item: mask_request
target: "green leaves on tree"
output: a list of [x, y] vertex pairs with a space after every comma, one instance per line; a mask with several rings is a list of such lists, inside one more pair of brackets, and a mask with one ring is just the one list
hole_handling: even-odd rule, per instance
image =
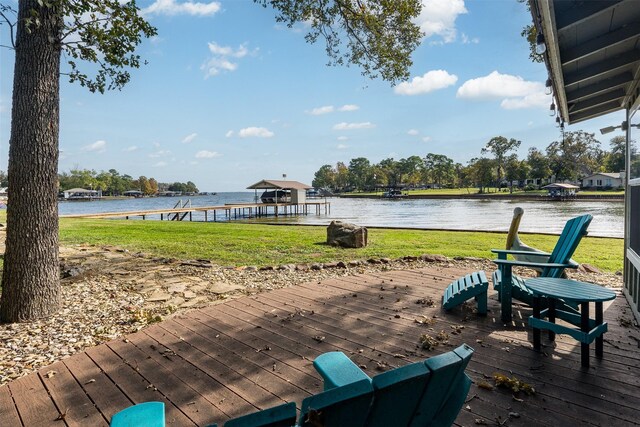
[[418, 27], [413, 21], [420, 13], [422, 6], [421, 0], [378, 0], [374, 1], [352, 0], [314, 1], [292, 0], [253, 0], [265, 7], [270, 6], [278, 12], [276, 20], [291, 28], [298, 23], [306, 23], [310, 28], [304, 39], [310, 43], [316, 43], [321, 36], [326, 41], [325, 49], [331, 66], [353, 64], [361, 67], [363, 75], [374, 78], [379, 76], [393, 85], [410, 77], [409, 69], [412, 64], [411, 54], [418, 46], [423, 35]]
[[[133, 53], [144, 37], [148, 38], [157, 34], [157, 30], [141, 17], [135, 1], [123, 2], [116, 0], [84, 0], [80, 1], [62, 1], [62, 14], [66, 17], [60, 41], [63, 52], [68, 58], [68, 63], [71, 69], [68, 74], [70, 82], [78, 82], [92, 92], [104, 93], [105, 90], [120, 89], [130, 81], [129, 68], [138, 68], [141, 64], [140, 56]], [[79, 69], [76, 59], [97, 64], [98, 68], [93, 77]]]

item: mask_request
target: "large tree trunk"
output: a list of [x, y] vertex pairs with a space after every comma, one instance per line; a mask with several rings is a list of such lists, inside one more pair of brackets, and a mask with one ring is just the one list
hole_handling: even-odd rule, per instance
[[[57, 178], [59, 122], [59, 78], [61, 49], [60, 44], [61, 19], [55, 8], [40, 7], [37, 0], [19, 0], [16, 42], [8, 179], [7, 233], [0, 305], [0, 320], [9, 322], [24, 321], [48, 316], [59, 308], [61, 299], [58, 252]], [[31, 10], [37, 11], [40, 25], [35, 24]], [[25, 18], [30, 18], [32, 23], [28, 29], [25, 25]]]

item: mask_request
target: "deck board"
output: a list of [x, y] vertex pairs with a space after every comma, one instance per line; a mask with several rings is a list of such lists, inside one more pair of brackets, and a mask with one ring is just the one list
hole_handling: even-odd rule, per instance
[[[325, 351], [342, 350], [370, 375], [444, 352], [464, 342], [476, 349], [466, 372], [475, 380], [456, 425], [473, 426], [481, 419], [489, 424], [505, 422], [511, 412], [520, 416], [508, 420], [508, 426], [584, 425], [636, 425], [640, 415], [640, 351], [640, 329], [621, 325], [620, 318], [629, 316], [629, 307], [622, 295], [605, 305], [605, 320], [609, 322], [609, 332], [605, 334], [604, 359], [596, 359], [592, 348], [590, 369], [580, 367], [580, 345], [569, 337], [561, 335], [551, 344], [543, 333], [543, 353], [533, 352], [527, 320], [532, 311], [526, 306], [514, 305], [514, 321], [503, 326], [495, 293], [490, 289], [489, 314], [481, 318], [472, 312], [473, 303], [446, 313], [441, 308], [441, 294], [451, 280], [469, 271], [436, 266], [413, 270], [381, 272], [329, 279], [244, 297], [181, 314], [131, 335], [87, 350], [0, 388], [0, 425], [49, 425], [66, 410], [65, 422], [59, 425], [106, 425], [114, 413], [134, 403], [153, 400], [166, 402], [168, 425], [206, 425], [289, 401], [301, 402], [304, 397], [322, 390], [322, 381], [312, 366], [312, 360]], [[482, 381], [493, 383], [491, 376], [496, 372], [512, 375], [536, 387], [535, 396], [518, 395], [519, 401], [506, 389], [485, 390], [477, 386]], [[418, 344], [421, 334], [435, 335], [442, 330], [449, 334], [449, 341], [428, 352]], [[416, 320], [432, 319], [433, 324], [418, 324]], [[56, 376], [45, 375], [54, 369]]]
[[[123, 408], [132, 403], [122, 392], [109, 378], [104, 371], [99, 368], [87, 354], [83, 352], [66, 359], [63, 362], [71, 374], [73, 375], [83, 392], [91, 399], [107, 421], [109, 421], [113, 415]], [[76, 393], [71, 390], [67, 390], [69, 394]]]
[[50, 395], [56, 406], [64, 415], [64, 421], [70, 426], [104, 426], [108, 425], [105, 419], [87, 395], [78, 384], [73, 376], [63, 362], [59, 361], [39, 371], [40, 378]]
[[22, 424], [10, 391], [9, 386], [0, 387], [0, 425], [14, 426], [19, 426]]
[[[43, 385], [38, 374], [35, 373], [30, 375], [22, 377], [8, 384], [9, 388], [22, 422], [25, 426], [44, 425], [50, 425], [60, 418], [61, 414], [56, 407]], [[9, 425], [1, 421], [0, 425]]]

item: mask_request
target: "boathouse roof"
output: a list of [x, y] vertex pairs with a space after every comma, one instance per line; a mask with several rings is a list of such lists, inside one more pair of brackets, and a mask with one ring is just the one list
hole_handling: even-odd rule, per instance
[[73, 189], [64, 190], [64, 192], [69, 193], [97, 193], [97, 190], [91, 190], [80, 188], [71, 188]]
[[564, 183], [555, 183], [543, 187], [543, 189], [566, 189], [568, 190], [573, 189], [577, 189], [581, 188], [577, 186], [572, 184]]
[[246, 188], [249, 189], [285, 189], [302, 190], [306, 190], [314, 187], [302, 183], [297, 181], [281, 180], [262, 180]]

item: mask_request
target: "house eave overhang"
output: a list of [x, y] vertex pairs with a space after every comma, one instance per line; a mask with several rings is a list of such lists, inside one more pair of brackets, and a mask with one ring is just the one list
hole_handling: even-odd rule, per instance
[[530, 0], [532, 17], [537, 29], [544, 34], [546, 49], [544, 60], [551, 78], [558, 112], [565, 123], [573, 124], [629, 107], [638, 97], [640, 74], [640, 8], [637, 0], [601, 0], [595, 1], [573, 0]]

